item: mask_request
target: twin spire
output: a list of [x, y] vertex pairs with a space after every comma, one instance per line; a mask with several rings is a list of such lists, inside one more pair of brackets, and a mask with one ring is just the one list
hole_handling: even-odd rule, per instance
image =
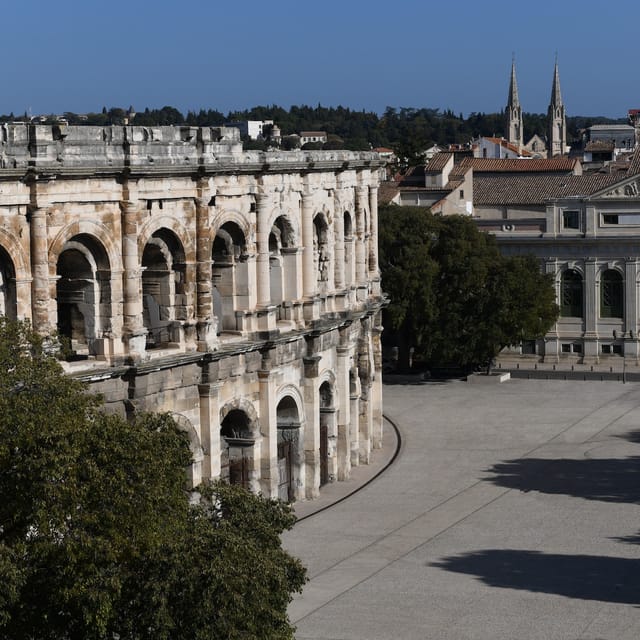
[[[557, 56], [556, 54], [550, 104], [548, 111], [547, 157], [564, 154], [568, 151], [566, 140], [566, 119], [565, 110], [561, 94]], [[514, 55], [512, 59], [511, 73], [507, 106], [505, 110], [506, 120], [506, 128], [508, 141], [520, 149], [524, 146], [523, 141], [522, 111], [519, 99]]]

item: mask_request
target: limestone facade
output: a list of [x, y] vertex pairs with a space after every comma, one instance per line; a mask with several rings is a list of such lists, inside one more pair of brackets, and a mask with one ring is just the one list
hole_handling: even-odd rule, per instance
[[269, 496], [300, 500], [317, 496], [322, 483], [348, 479], [352, 466], [367, 462], [382, 438], [380, 311], [382, 305], [377, 256], [377, 206], [378, 172], [383, 163], [375, 153], [331, 152], [242, 152], [238, 129], [178, 127], [85, 127], [9, 124], [0, 126], [0, 311], [11, 318], [29, 319], [43, 335], [57, 331], [71, 346], [65, 370], [90, 382], [93, 390], [102, 393], [110, 410], [126, 415], [145, 410], [170, 411], [190, 436], [194, 458], [192, 482], [221, 476]]

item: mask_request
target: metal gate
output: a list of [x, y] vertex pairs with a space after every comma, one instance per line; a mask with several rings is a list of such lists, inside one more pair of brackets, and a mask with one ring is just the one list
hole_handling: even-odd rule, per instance
[[289, 502], [293, 500], [293, 496], [291, 455], [291, 442], [285, 441], [278, 443], [278, 472], [279, 476], [278, 485], [278, 497], [282, 500]]
[[329, 470], [328, 447], [328, 426], [325, 424], [320, 424], [320, 485], [321, 487], [329, 482]]

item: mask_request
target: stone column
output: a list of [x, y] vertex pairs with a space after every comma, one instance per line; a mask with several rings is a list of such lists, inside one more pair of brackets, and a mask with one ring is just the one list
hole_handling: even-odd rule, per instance
[[624, 357], [633, 359], [637, 362], [640, 357], [640, 343], [638, 340], [638, 298], [637, 293], [639, 269], [640, 260], [634, 257], [628, 257], [625, 263], [625, 289], [624, 293], [625, 307], [625, 330], [628, 337], [628, 341], [625, 340], [625, 346]]
[[313, 215], [314, 211], [313, 202], [313, 194], [305, 191], [302, 195], [302, 240], [304, 249], [303, 258], [303, 296], [307, 298], [315, 297], [316, 291], [317, 275], [314, 260], [313, 221]]
[[367, 267], [365, 251], [365, 211], [368, 201], [368, 193], [367, 187], [359, 186], [356, 191], [356, 232], [355, 236], [356, 278], [356, 284], [359, 288], [367, 284]]
[[370, 403], [370, 408], [372, 419], [372, 445], [374, 449], [382, 448], [383, 434], [382, 371], [382, 359], [381, 336], [383, 329], [380, 323], [380, 313], [372, 329], [372, 341], [374, 369], [372, 379]]
[[278, 485], [279, 481], [278, 464], [276, 392], [274, 377], [271, 373], [271, 359], [267, 353], [263, 358], [262, 369], [258, 371], [259, 389], [260, 427], [262, 439], [260, 489], [265, 496], [273, 498], [278, 497]]
[[319, 405], [318, 372], [321, 356], [310, 356], [304, 358], [305, 375], [304, 380], [304, 391], [305, 413], [306, 418], [304, 434], [305, 474], [305, 495], [308, 500], [318, 497], [320, 485], [320, 409]]
[[[336, 384], [339, 402], [338, 411], [337, 441], [338, 465], [337, 475], [340, 481], [348, 479], [351, 473], [351, 435], [350, 431], [351, 413], [349, 370], [350, 366], [350, 350], [347, 344], [337, 346], [337, 375]], [[343, 329], [347, 336], [345, 343], [348, 339], [348, 329]]]
[[338, 291], [345, 288], [345, 257], [344, 234], [344, 212], [342, 212], [340, 200], [336, 194], [334, 197], [334, 257], [334, 277], [335, 287]]
[[33, 326], [36, 331], [42, 334], [50, 333], [52, 329], [49, 314], [50, 292], [48, 253], [47, 222], [47, 214], [45, 208], [34, 208], [29, 212], [31, 247], [32, 295], [32, 312]]
[[196, 200], [196, 292], [197, 344], [199, 351], [212, 351], [217, 344], [217, 323], [222, 319], [217, 319], [213, 312], [212, 289], [212, 264], [208, 198], [200, 196]]
[[583, 285], [584, 299], [584, 329], [583, 362], [586, 364], [594, 363], [599, 361], [598, 346], [598, 329], [597, 324], [599, 293], [599, 288], [596, 277], [597, 265], [596, 259], [592, 258], [588, 258], [585, 262], [585, 272]]
[[257, 306], [262, 307], [269, 306], [271, 302], [270, 289], [269, 256], [269, 238], [270, 230], [268, 222], [269, 218], [271, 199], [267, 194], [256, 194], [257, 210], [257, 231], [256, 235], [257, 241]]
[[349, 378], [350, 423], [350, 458], [352, 467], [359, 466], [360, 462], [360, 403], [361, 387], [357, 367], [353, 366], [350, 371]]
[[200, 400], [200, 434], [202, 446], [205, 454], [202, 471], [203, 479], [214, 479], [220, 477], [220, 460], [221, 454], [219, 393], [223, 383], [216, 382], [214, 383], [205, 383], [198, 385]]
[[122, 220], [122, 247], [123, 269], [124, 317], [123, 336], [126, 346], [126, 355], [133, 360], [139, 360], [144, 356], [146, 345], [146, 331], [143, 321], [143, 308], [141, 276], [142, 272], [140, 258], [138, 250], [138, 228], [137, 224], [138, 210], [136, 203], [130, 200], [121, 202]]
[[369, 277], [375, 284], [374, 289], [374, 293], [380, 295], [378, 256], [378, 186], [369, 186], [369, 193], [370, 228], [368, 264]]

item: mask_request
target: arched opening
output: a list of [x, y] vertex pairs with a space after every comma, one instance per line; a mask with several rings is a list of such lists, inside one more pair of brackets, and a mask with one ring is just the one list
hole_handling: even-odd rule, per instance
[[231, 409], [221, 423], [221, 478], [231, 484], [237, 484], [250, 489], [250, 473], [253, 461], [253, 448], [256, 441], [251, 429], [251, 421], [245, 412], [239, 409]]
[[0, 314], [11, 320], [17, 320], [17, 307], [16, 278], [14, 265], [8, 253], [0, 246]]
[[600, 314], [602, 318], [623, 318], [624, 312], [624, 285], [622, 276], [618, 271], [611, 269], [604, 271], [601, 278], [600, 295]]
[[334, 480], [334, 475], [330, 470], [330, 464], [334, 457], [335, 453], [330, 446], [330, 440], [335, 442], [336, 433], [334, 399], [332, 387], [329, 382], [325, 382], [320, 386], [319, 393], [319, 400], [320, 414], [319, 418], [320, 432], [319, 444], [320, 452], [320, 487]]
[[291, 253], [294, 246], [294, 237], [293, 230], [288, 220], [283, 216], [278, 216], [273, 225], [269, 237], [269, 246], [270, 290], [271, 304], [279, 305], [284, 301], [292, 298], [292, 291], [295, 284], [295, 253]]
[[316, 269], [318, 288], [320, 292], [327, 292], [330, 269], [330, 259], [328, 226], [324, 216], [321, 214], [317, 214], [314, 219], [313, 224], [314, 262]]
[[583, 317], [583, 280], [581, 274], [573, 269], [569, 269], [563, 272], [561, 280], [560, 305], [560, 315], [563, 317]]
[[174, 413], [172, 417], [180, 430], [187, 434], [189, 446], [192, 456], [191, 464], [187, 470], [187, 479], [188, 489], [193, 489], [202, 483], [202, 463], [204, 459], [204, 452], [198, 435], [190, 420], [183, 415]]
[[294, 467], [297, 463], [300, 428], [300, 419], [297, 404], [291, 396], [286, 396], [279, 402], [276, 410], [277, 416], [277, 436], [278, 478], [278, 498], [287, 501], [295, 500], [294, 485]]
[[243, 233], [239, 226], [232, 222], [227, 222], [219, 228], [214, 240], [212, 250], [212, 287], [213, 309], [214, 313], [218, 319], [218, 333], [224, 330], [235, 331], [237, 327], [235, 314], [237, 310], [247, 309], [249, 290], [246, 248], [246, 241]]
[[57, 329], [60, 336], [68, 340], [71, 353], [73, 357], [86, 357], [97, 353], [97, 339], [101, 338], [104, 332], [110, 330], [111, 308], [110, 268], [107, 255], [103, 247], [92, 237], [85, 235], [78, 235], [65, 243], [59, 256], [56, 267], [57, 280], [56, 287], [57, 317]]
[[348, 286], [354, 283], [354, 279], [353, 271], [354, 265], [354, 260], [353, 256], [354, 248], [352, 219], [350, 213], [345, 211], [343, 223], [344, 231], [344, 251], [345, 273], [345, 284]]
[[179, 342], [179, 328], [178, 321], [185, 319], [186, 310], [184, 304], [177, 304], [178, 300], [183, 301], [185, 290], [185, 260], [182, 245], [172, 232], [164, 229], [155, 232], [145, 246], [142, 256], [142, 267], [143, 319], [147, 334], [147, 349], [167, 347], [171, 342]]

